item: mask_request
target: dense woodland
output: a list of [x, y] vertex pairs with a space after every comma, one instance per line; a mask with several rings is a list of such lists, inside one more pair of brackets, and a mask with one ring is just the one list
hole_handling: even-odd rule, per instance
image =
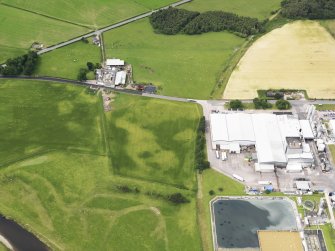
[[150, 20], [151, 24], [155, 30], [156, 32], [165, 34], [172, 35], [179, 33], [190, 21], [200, 14], [199, 12], [194, 12], [181, 9], [171, 8], [166, 9], [168, 10], [160, 10], [154, 13], [150, 16]]
[[9, 59], [5, 62], [5, 66], [1, 66], [0, 69], [0, 74], [7, 76], [12, 76], [24, 74], [22, 75], [31, 75], [34, 71], [36, 67], [38, 60], [38, 56], [36, 52], [29, 52], [29, 53], [19, 57], [11, 59]]
[[259, 33], [263, 30], [263, 24], [255, 18], [245, 17], [239, 16], [235, 14], [221, 11], [209, 11], [203, 13], [199, 15], [191, 21], [184, 27], [183, 32], [190, 35], [195, 34], [199, 34], [209, 32], [217, 32], [226, 30], [243, 36], [247, 36]]
[[183, 33], [191, 35], [209, 32], [230, 31], [242, 36], [247, 36], [261, 32], [263, 29], [263, 23], [258, 21], [256, 18], [242, 17], [235, 14], [221, 11], [210, 11], [202, 13], [188, 11], [186, 10], [172, 8], [168, 8], [154, 13], [150, 18], [151, 23], [156, 32], [170, 35], [179, 33]]
[[335, 0], [285, 0], [281, 3], [282, 7], [281, 14], [285, 17], [293, 19], [335, 19]]

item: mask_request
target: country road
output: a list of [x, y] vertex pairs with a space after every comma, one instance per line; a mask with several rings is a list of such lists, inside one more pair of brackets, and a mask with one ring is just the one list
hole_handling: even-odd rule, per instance
[[48, 47], [37, 52], [38, 55], [43, 54], [51, 51], [68, 45], [79, 41], [83, 38], [87, 38], [92, 36], [101, 34], [102, 33], [122, 26], [136, 21], [145, 18], [149, 16], [154, 12], [162, 9], [166, 9], [170, 7], [176, 7], [181, 5], [193, 1], [191, 0], [181, 0], [170, 5], [139, 15], [125, 20], [117, 23], [91, 32], [80, 36], [58, 44]]

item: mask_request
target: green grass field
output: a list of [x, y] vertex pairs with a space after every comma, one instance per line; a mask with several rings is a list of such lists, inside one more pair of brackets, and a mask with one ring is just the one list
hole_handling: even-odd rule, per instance
[[103, 134], [101, 130], [100, 101], [98, 97], [86, 93], [86, 89], [63, 84], [35, 83], [32, 81], [20, 81], [0, 80], [0, 134], [2, 138], [0, 146], [0, 165], [8, 161], [14, 161], [19, 158], [52, 149], [73, 150], [101, 154], [105, 152]]
[[216, 10], [223, 10], [223, 11], [235, 13], [239, 15], [257, 18], [261, 20], [265, 19], [271, 16], [271, 11], [277, 10], [280, 8], [280, 4], [281, 0], [193, 0], [192, 2], [180, 7], [189, 10], [202, 12]]
[[8, 7], [0, 4], [0, 28], [1, 32], [0, 41], [0, 62], [4, 62], [7, 58], [18, 56], [26, 53], [31, 46], [33, 42], [38, 42], [42, 43], [46, 46], [48, 46], [88, 32], [88, 29], [74, 25], [58, 21], [20, 10]]
[[118, 95], [112, 106], [116, 106], [112, 113], [108, 115], [107, 119], [109, 127], [108, 129], [112, 163], [115, 173], [127, 176], [141, 178], [149, 180], [157, 181], [191, 189], [195, 188], [194, 155], [196, 131], [199, 121], [201, 111], [195, 104], [175, 102], [168, 102], [161, 100], [123, 95]]
[[[201, 242], [197, 225], [195, 191], [179, 187], [195, 188], [195, 174], [193, 165], [195, 132], [199, 119], [199, 108], [194, 104], [185, 104], [167, 101], [123, 95], [115, 95], [111, 113], [103, 113], [101, 96], [89, 92], [86, 88], [74, 86], [32, 81], [1, 80], [0, 134], [2, 135], [2, 143], [0, 147], [0, 194], [1, 198], [0, 213], [15, 220], [38, 236], [54, 250], [126, 250], [201, 250]], [[177, 206], [163, 198], [179, 191], [189, 199], [190, 203]], [[119, 186], [127, 186], [134, 192], [121, 192]], [[158, 133], [160, 127], [165, 133]]]
[[95, 28], [109, 25], [117, 22], [160, 7], [166, 6], [175, 1], [171, 0], [143, 0], [139, 1], [133, 0], [115, 0], [111, 1], [107, 0], [85, 1], [79, 0], [70, 0], [72, 1], [62, 0], [55, 1], [49, 0], [36, 0], [32, 1], [18, 0], [2, 0], [2, 2], [14, 6], [46, 15], [52, 17], [72, 22], [81, 25], [89, 26], [91, 28]]
[[46, 76], [53, 76], [72, 79], [76, 79], [80, 68], [87, 68], [86, 62], [101, 63], [101, 57], [100, 48], [92, 43], [91, 39], [89, 39], [89, 45], [81, 41], [55, 50], [51, 52], [41, 55], [37, 70], [35, 75]]
[[329, 251], [335, 251], [335, 232], [332, 228], [330, 224], [326, 224], [328, 225], [320, 226], [320, 227], [323, 231], [324, 238], [325, 238], [327, 249]]
[[335, 104], [320, 104], [322, 105], [316, 104], [315, 106], [316, 110], [320, 111], [331, 110], [335, 110]]
[[204, 99], [209, 98], [213, 89], [221, 75], [221, 71], [227, 65], [232, 54], [238, 50], [245, 40], [241, 38], [226, 32], [204, 34], [191, 36], [183, 35], [178, 35], [170, 36], [154, 33], [148, 20], [147, 19], [104, 33], [106, 53], [108, 57], [115, 57], [125, 59], [127, 63], [132, 64], [134, 71], [134, 79], [138, 82], [150, 82], [161, 87], [161, 93], [165, 95]]

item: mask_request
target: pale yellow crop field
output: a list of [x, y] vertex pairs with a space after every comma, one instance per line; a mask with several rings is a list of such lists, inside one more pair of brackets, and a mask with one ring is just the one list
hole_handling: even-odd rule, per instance
[[274, 30], [257, 40], [248, 50], [242, 58], [233, 72], [229, 80], [224, 93], [223, 98], [230, 99], [251, 99], [257, 96], [257, 90], [262, 89], [278, 88], [293, 89], [302, 89], [306, 90], [309, 97], [314, 98], [335, 98], [335, 41], [325, 28], [315, 21], [298, 21]]

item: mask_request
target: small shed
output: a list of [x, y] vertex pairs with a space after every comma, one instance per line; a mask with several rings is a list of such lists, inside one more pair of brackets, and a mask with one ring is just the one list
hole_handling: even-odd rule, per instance
[[286, 171], [292, 173], [297, 173], [302, 172], [302, 165], [299, 163], [288, 163], [286, 167]]
[[309, 191], [311, 190], [310, 185], [308, 181], [298, 181], [294, 182], [296, 183], [297, 190], [304, 191]]
[[255, 171], [258, 172], [274, 172], [275, 166], [274, 168], [274, 164], [269, 164], [255, 163]]

